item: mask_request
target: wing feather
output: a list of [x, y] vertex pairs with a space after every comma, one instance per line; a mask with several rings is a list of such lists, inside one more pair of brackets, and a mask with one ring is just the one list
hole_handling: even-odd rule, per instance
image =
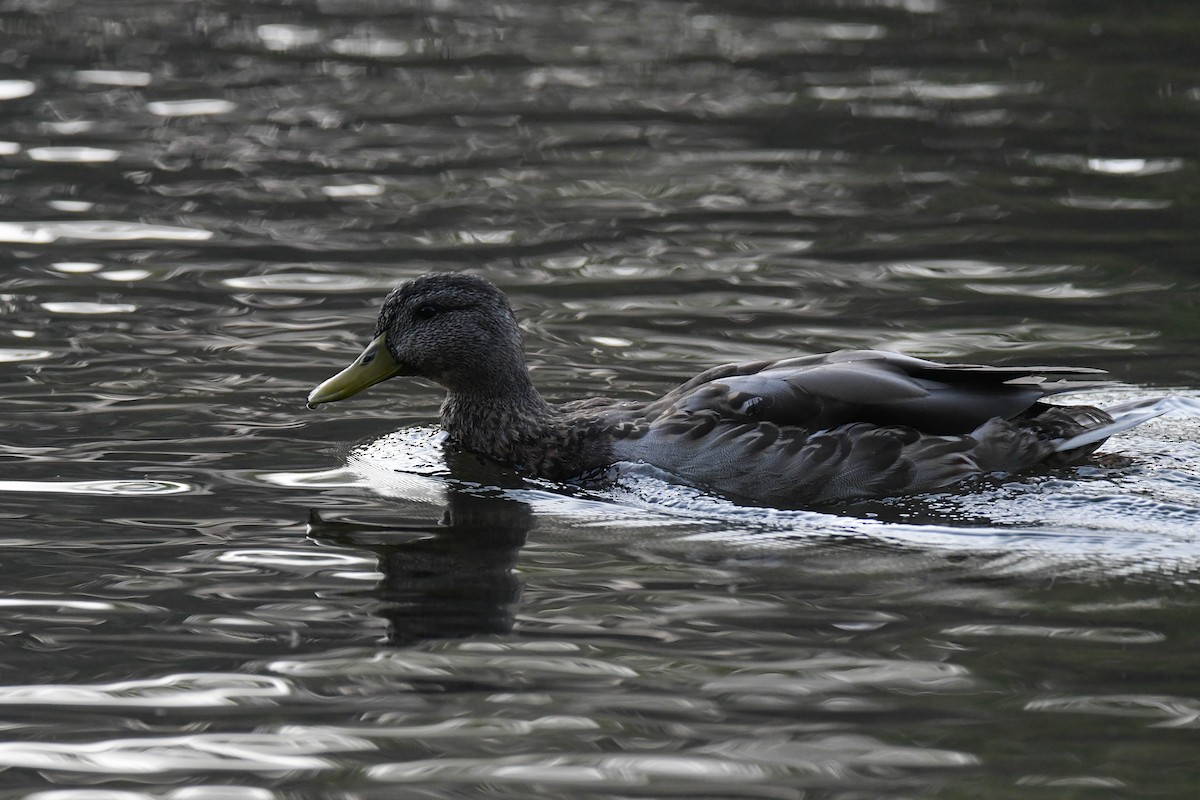
[[968, 433], [991, 418], [1009, 419], [1025, 412], [1046, 395], [1099, 385], [1097, 369], [1055, 367], [990, 367], [978, 365], [948, 365], [904, 355], [874, 351], [843, 351], [829, 355], [716, 367], [675, 390], [657, 403], [659, 413], [716, 414], [719, 419], [800, 427], [811, 432], [854, 422], [910, 426], [935, 434]]

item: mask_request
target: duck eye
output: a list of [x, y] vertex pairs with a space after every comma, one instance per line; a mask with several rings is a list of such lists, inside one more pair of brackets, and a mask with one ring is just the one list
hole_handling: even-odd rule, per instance
[[440, 309], [433, 305], [428, 303], [422, 305], [417, 308], [414, 314], [415, 318], [419, 320], [427, 320], [439, 313]]

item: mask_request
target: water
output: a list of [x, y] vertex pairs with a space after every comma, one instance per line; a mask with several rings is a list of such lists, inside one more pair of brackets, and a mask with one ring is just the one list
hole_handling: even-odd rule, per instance
[[1192, 797], [1197, 780], [1200, 421], [1168, 415], [1112, 440], [1097, 466], [973, 484], [940, 494], [805, 511], [745, 508], [636, 472], [606, 490], [525, 483], [467, 458], [447, 464], [432, 426], [441, 397], [431, 386], [395, 381], [338, 406], [304, 409], [307, 390], [354, 357], [368, 337], [379, 298], [397, 281], [431, 269], [470, 268], [504, 285], [522, 315], [536, 380], [553, 400], [599, 393], [648, 398], [714, 362], [876, 346], [928, 357], [1105, 367], [1126, 384], [1087, 397], [1101, 403], [1165, 394], [1195, 401], [1199, 240], [1193, 214], [1200, 108], [1194, 4], [1020, 3], [927, 0], [767, 3], [471, 2], [161, 3], [10, 0], [0, 6], [0, 358], [5, 412], [0, 417], [0, 799], [49, 800], [270, 800], [274, 798], [529, 798]]

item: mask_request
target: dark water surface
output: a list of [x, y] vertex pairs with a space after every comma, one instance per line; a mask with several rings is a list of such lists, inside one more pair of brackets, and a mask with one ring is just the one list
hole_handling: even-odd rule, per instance
[[399, 380], [340, 405], [306, 411], [305, 393], [360, 351], [382, 294], [396, 282], [434, 268], [473, 269], [506, 287], [524, 318], [536, 381], [554, 400], [600, 393], [645, 398], [718, 361], [871, 346], [948, 359], [1104, 365], [1128, 385], [1093, 393], [1095, 403], [1158, 395], [1200, 398], [1200, 180], [1200, 17], [1192, 0], [1147, 3], [878, 0], [731, 3], [345, 0], [230, 2], [0, 0], [0, 455], [0, 799], [50, 800], [281, 800], [337, 798], [925, 798], [1193, 797], [1200, 777], [1200, 420], [1168, 415], [1112, 440], [1121, 462], [825, 511], [750, 510], [636, 473], [604, 492], [524, 483], [467, 459], [447, 464], [435, 436], [438, 391]]

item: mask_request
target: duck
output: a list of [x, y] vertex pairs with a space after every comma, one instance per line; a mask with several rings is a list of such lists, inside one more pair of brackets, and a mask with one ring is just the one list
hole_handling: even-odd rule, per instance
[[713, 366], [651, 401], [596, 397], [553, 403], [537, 391], [528, 368], [519, 320], [506, 294], [486, 278], [464, 272], [435, 272], [401, 283], [384, 298], [370, 343], [350, 365], [312, 390], [306, 401], [310, 408], [347, 399], [374, 385], [397, 377], [426, 378], [446, 390], [439, 421], [452, 444], [526, 476], [564, 483], [587, 482], [612, 473], [615, 464], [643, 463], [689, 485], [741, 502], [791, 508], [938, 491], [976, 476], [1018, 474], [1041, 467], [1061, 468], [1084, 463], [1108, 437], [1157, 414], [1152, 411], [1116, 417], [1098, 407], [1047, 403], [1049, 396], [1111, 384], [1101, 369], [1059, 366], [1028, 367], [946, 363], [881, 350], [850, 350]]

